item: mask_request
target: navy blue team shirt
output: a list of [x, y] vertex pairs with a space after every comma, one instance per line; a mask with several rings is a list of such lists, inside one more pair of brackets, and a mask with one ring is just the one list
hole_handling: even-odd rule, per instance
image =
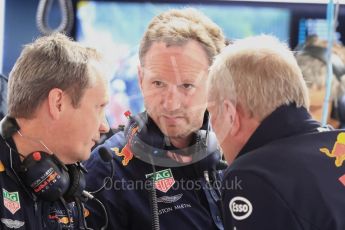
[[[112, 179], [112, 183], [108, 183], [104, 190], [95, 196], [105, 205], [108, 214], [109, 222], [108, 229], [114, 229], [118, 230], [125, 229], [152, 229], [151, 204], [151, 189], [152, 191], [150, 176], [154, 170], [151, 164], [145, 162], [139, 159], [135, 156], [129, 156], [124, 147], [127, 141], [122, 130], [107, 140], [105, 143], [94, 150], [90, 158], [85, 164], [89, 172], [86, 176], [87, 182], [87, 191], [93, 191], [103, 186], [105, 178], [110, 177], [111, 171], [110, 163], [106, 163], [101, 160], [99, 153], [99, 148], [104, 147], [110, 150], [114, 156], [115, 172]], [[204, 170], [200, 169], [198, 163], [194, 163], [183, 167], [165, 167], [155, 166], [156, 176], [156, 189], [159, 221], [161, 230], [192, 229], [203, 229], [207, 230], [218, 229], [223, 229], [220, 208], [220, 191], [212, 188], [212, 184], [207, 184], [204, 175]], [[90, 201], [86, 205], [90, 215], [86, 218], [88, 226], [98, 229], [105, 224], [104, 212], [97, 203]], [[218, 150], [209, 155], [209, 159], [203, 159], [211, 165], [215, 165], [213, 161], [220, 161], [220, 154]], [[209, 176], [219, 173], [210, 169], [208, 172]], [[122, 156], [116, 155], [115, 152], [124, 154]]]
[[[332, 130], [320, 127], [319, 123], [311, 119], [309, 113], [303, 108], [298, 108], [293, 104], [288, 106], [281, 106], [264, 120], [251, 137], [231, 166], [227, 169], [223, 183], [222, 198], [223, 214], [225, 229], [238, 230], [251, 230], [255, 229], [270, 230], [345, 230], [345, 162], [345, 130]], [[235, 181], [239, 184], [235, 187], [228, 187]]]

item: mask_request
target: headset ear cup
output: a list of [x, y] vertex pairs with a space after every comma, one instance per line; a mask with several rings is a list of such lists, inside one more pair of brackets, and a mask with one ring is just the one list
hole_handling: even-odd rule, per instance
[[67, 190], [69, 186], [70, 182], [70, 178], [65, 168], [60, 165], [56, 163], [54, 155], [49, 154], [44, 152], [37, 152], [32, 153], [25, 158], [22, 163], [21, 170], [19, 173], [19, 175], [27, 187], [31, 188], [34, 193], [43, 200], [50, 201], [55, 201], [59, 199]]
[[11, 117], [7, 116], [5, 116], [0, 122], [0, 134], [4, 139], [8, 139], [16, 132], [20, 129], [15, 119]]
[[67, 165], [69, 175], [70, 179], [70, 185], [68, 189], [64, 195], [65, 200], [68, 202], [73, 201], [74, 199], [74, 197], [81, 196], [82, 193], [86, 186], [86, 184], [85, 177], [83, 173], [76, 164], [72, 164], [74, 165]]

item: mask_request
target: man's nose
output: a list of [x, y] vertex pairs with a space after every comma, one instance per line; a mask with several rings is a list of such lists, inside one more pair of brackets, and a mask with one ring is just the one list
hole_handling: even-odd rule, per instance
[[99, 128], [99, 132], [102, 133], [108, 133], [110, 129], [110, 127], [105, 115], [104, 115]]
[[168, 111], [173, 111], [178, 110], [181, 106], [181, 95], [179, 94], [178, 87], [176, 86], [169, 86], [167, 90], [163, 96], [163, 108]]

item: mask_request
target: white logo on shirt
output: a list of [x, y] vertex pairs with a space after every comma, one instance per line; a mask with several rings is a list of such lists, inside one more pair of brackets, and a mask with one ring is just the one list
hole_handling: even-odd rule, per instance
[[5, 227], [11, 228], [9, 229], [14, 229], [12, 228], [16, 229], [21, 227], [25, 224], [24, 223], [23, 221], [8, 219], [4, 218], [1, 218], [1, 222], [7, 226]]
[[253, 207], [250, 201], [243, 197], [237, 196], [233, 198], [232, 198], [229, 204], [229, 207], [232, 217], [237, 220], [243, 220], [249, 217], [251, 214], [253, 210]]

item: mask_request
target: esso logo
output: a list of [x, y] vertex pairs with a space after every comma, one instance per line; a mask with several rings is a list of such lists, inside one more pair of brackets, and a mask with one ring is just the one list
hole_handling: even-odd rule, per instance
[[243, 197], [237, 196], [233, 198], [232, 198], [229, 204], [229, 208], [232, 215], [234, 219], [238, 220], [242, 220], [245, 219], [250, 216], [253, 210], [253, 208], [251, 202], [247, 199]]

